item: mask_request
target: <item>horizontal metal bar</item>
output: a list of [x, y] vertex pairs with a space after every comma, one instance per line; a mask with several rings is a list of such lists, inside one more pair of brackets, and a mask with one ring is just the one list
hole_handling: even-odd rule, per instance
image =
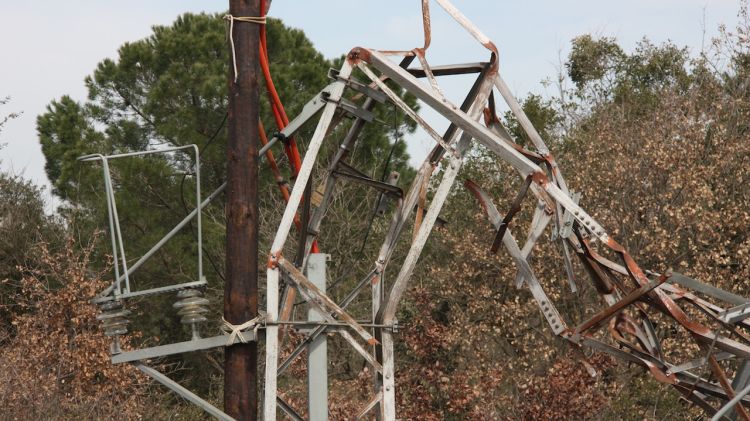
[[673, 272], [669, 280], [671, 282], [676, 283], [684, 287], [689, 288], [725, 302], [736, 305], [740, 305], [750, 303], [748, 299], [713, 286], [701, 282], [681, 274], [677, 272]]
[[[307, 349], [306, 344], [310, 343], [327, 329], [323, 326], [320, 326], [315, 329], [299, 344], [297, 346], [278, 368], [277, 375], [280, 376], [289, 367], [296, 357], [300, 355], [303, 351]], [[375, 271], [373, 270], [360, 280], [356, 287], [348, 294], [340, 304], [341, 309], [346, 309], [354, 300], [358, 295], [362, 288], [370, 282], [375, 274]], [[273, 322], [265, 322], [270, 325]]]
[[335, 80], [340, 80], [346, 83], [347, 87], [372, 99], [380, 103], [384, 103], [387, 99], [387, 96], [383, 93], [373, 88], [351, 76], [347, 79], [341, 78], [337, 69], [329, 69], [328, 77]]
[[108, 159], [106, 160], [113, 159], [145, 155], [160, 153], [164, 153], [193, 148], [197, 151], [197, 145], [193, 144], [175, 147], [169, 147], [161, 149], [157, 149], [124, 153], [118, 154], [108, 155], [94, 154], [84, 155], [77, 158], [78, 161], [84, 162]]
[[[335, 327], [348, 327], [349, 325], [344, 322], [313, 321], [293, 321], [290, 320], [286, 321], [282, 321], [266, 322], [266, 325], [286, 325], [308, 327], [316, 327], [320, 326]], [[388, 325], [384, 324], [379, 324], [357, 321], [361, 326], [369, 328], [376, 328], [397, 329], [400, 327], [396, 324], [392, 324]]]
[[[390, 100], [417, 124], [444, 149], [450, 151], [455, 155], [456, 152], [431, 126], [396, 93], [391, 89], [370, 69], [362, 63], [359, 63], [358, 68], [365, 73], [375, 85], [388, 96]], [[418, 81], [414, 79], [414, 84], [419, 85]], [[404, 70], [400, 67], [396, 66], [400, 71]], [[410, 77], [407, 72], [406, 76]], [[395, 78], [394, 81], [399, 82]]]
[[[207, 338], [203, 338], [182, 342], [158, 346], [115, 354], [110, 358], [113, 364], [143, 360], [177, 354], [226, 346], [229, 341], [230, 335], [220, 335]], [[251, 331], [241, 332], [247, 340], [254, 341], [257, 339]], [[233, 343], [239, 342], [239, 336], [236, 336]]]
[[329, 99], [326, 97], [327, 101], [336, 104], [341, 109], [357, 118], [361, 119], [367, 122], [373, 121], [374, 117], [373, 113], [344, 98], [343, 97], [335, 100], [333, 99]]
[[541, 169], [527, 158], [498, 138], [488, 129], [470, 117], [456, 106], [443, 98], [436, 96], [429, 87], [424, 86], [408, 72], [392, 63], [383, 55], [377, 51], [362, 48], [359, 52], [369, 60], [370, 64], [404, 88], [444, 117], [465, 131], [463, 132], [478, 140], [515, 168], [519, 170], [524, 177], [532, 173], [541, 173]]
[[120, 294], [114, 293], [113, 295], [109, 295], [92, 299], [91, 302], [97, 304], [118, 299], [124, 299], [142, 296], [146, 296], [164, 293], [179, 291], [184, 289], [200, 287], [207, 285], [207, 281], [205, 279], [198, 281], [194, 281], [178, 284], [171, 285], [143, 290]]
[[[474, 62], [476, 63], [455, 64], [435, 66], [431, 67], [432, 72], [434, 76], [443, 76], [467, 74], [479, 73], [483, 70], [487, 63], [485, 62]], [[424, 69], [418, 68], [410, 68], [405, 70], [410, 73], [415, 77], [422, 78], [426, 77], [426, 73]]]
[[295, 285], [302, 295], [308, 298], [308, 302], [321, 308], [326, 315], [326, 319], [332, 320], [331, 313], [335, 314], [364, 339], [370, 345], [377, 345], [378, 341], [343, 309], [336, 304], [332, 299], [322, 292], [310, 281], [290, 262], [281, 257], [278, 262], [279, 267]]
[[[293, 136], [304, 124], [326, 105], [325, 95], [326, 96], [331, 93], [331, 88], [336, 84], [334, 83], [328, 85], [324, 88], [310, 100], [305, 104], [300, 112], [280, 133], [287, 137]], [[259, 154], [261, 156], [265, 153], [264, 146]], [[273, 142], [269, 141], [269, 145]]]
[[336, 165], [334, 171], [338, 171], [356, 175], [362, 177], [369, 177], [365, 173], [352, 166], [346, 162], [341, 159]]
[[217, 419], [224, 421], [234, 421], [234, 418], [233, 418], [182, 386], [162, 373], [152, 368], [141, 363], [134, 363], [134, 366], [150, 377], [159, 382], [202, 409], [209, 414]]

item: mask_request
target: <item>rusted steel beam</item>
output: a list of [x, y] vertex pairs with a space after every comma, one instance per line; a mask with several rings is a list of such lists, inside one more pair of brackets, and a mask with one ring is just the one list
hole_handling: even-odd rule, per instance
[[491, 247], [492, 253], [497, 253], [502, 242], [502, 240], [509, 225], [515, 215], [520, 211], [523, 200], [525, 198], [532, 181], [531, 176], [527, 176], [521, 189], [511, 203], [509, 211], [500, 223], [494, 240]]
[[575, 328], [576, 333], [581, 333], [590, 329], [594, 329], [614, 315], [623, 309], [648, 293], [668, 279], [668, 276], [663, 276], [658, 279], [654, 280], [636, 289], [613, 305], [599, 312], [583, 323]]
[[[726, 392], [728, 398], [731, 399], [735, 398], [736, 393], [726, 375], [726, 374], [713, 355], [709, 355], [708, 359], [711, 370], [719, 381], [722, 387]], [[737, 413], [741, 416], [744, 421], [750, 421], [750, 416], [742, 404], [735, 407]]]
[[[750, 346], [713, 331], [688, 316], [675, 301], [683, 300], [697, 306], [706, 314], [716, 318], [715, 306], [665, 282], [668, 277], [642, 270], [630, 255], [578, 203], [578, 197], [570, 191], [553, 156], [497, 71], [497, 50], [494, 44], [447, 0], [436, 0], [455, 20], [492, 53], [490, 63], [452, 66], [431, 66], [425, 55], [431, 41], [428, 0], [423, 0], [424, 46], [402, 51], [384, 51], [362, 48], [352, 49], [337, 80], [366, 96], [376, 88], [428, 132], [437, 144], [422, 165], [407, 193], [396, 195], [397, 206], [371, 274], [374, 332], [370, 337], [363, 334], [363, 326], [349, 325], [366, 340], [377, 338], [381, 344], [375, 348], [377, 361], [344, 329], [341, 334], [381, 374], [376, 377], [376, 393], [361, 415], [374, 408], [385, 421], [395, 420], [395, 385], [394, 338], [391, 331], [383, 328], [395, 322], [395, 312], [439, 212], [463, 163], [463, 154], [474, 139], [483, 144], [501, 160], [513, 166], [527, 182], [504, 220], [485, 193], [469, 184], [490, 216], [490, 220], [497, 231], [493, 245], [495, 251], [503, 244], [518, 266], [517, 281], [528, 286], [547, 320], [555, 333], [577, 344], [587, 345], [643, 366], [658, 380], [674, 386], [690, 400], [710, 412], [709, 398], [728, 399], [733, 393], [720, 378], [721, 386], [682, 370], [670, 370], [676, 367], [665, 360], [659, 340], [649, 320], [649, 307], [662, 312], [688, 331], [698, 344], [715, 346], [726, 354], [746, 358], [750, 355]], [[532, 249], [552, 219], [556, 221], [552, 237], [559, 240], [567, 274], [572, 290], [576, 288], [569, 247], [577, 253], [608, 306], [573, 330], [569, 330], [527, 261]], [[299, 203], [291, 200], [271, 249], [268, 277], [270, 309], [276, 299], [280, 270], [311, 304], [325, 311], [328, 322], [348, 316], [326, 296], [312, 288], [298, 269], [282, 258], [280, 254], [288, 235], [288, 219]], [[347, 168], [342, 158], [347, 150], [341, 150], [329, 166], [321, 200], [305, 234], [309, 240], [316, 237], [337, 178], [350, 177], [387, 191], [391, 190]], [[402, 231], [416, 206], [417, 219], [409, 250], [387, 296], [383, 294], [381, 279]], [[525, 245], [522, 250], [507, 228], [528, 188], [539, 199]], [[481, 70], [480, 75], [460, 108], [446, 100], [438, 84], [437, 76], [475, 72]], [[387, 79], [413, 95], [451, 122], [448, 131], [441, 137], [383, 81]], [[517, 146], [496, 115], [491, 90], [495, 86], [534, 145], [536, 152]], [[610, 336], [623, 347], [618, 349], [590, 337], [591, 331], [609, 319]], [[621, 257], [622, 264], [611, 261], [598, 254], [588, 243], [597, 239]], [[267, 359], [268, 370], [275, 373], [278, 350], [275, 333], [269, 330], [269, 351], [275, 354]], [[438, 165], [442, 179], [431, 201], [426, 201], [426, 187]], [[358, 66], [372, 81], [369, 85], [353, 83], [348, 77], [352, 66]], [[320, 132], [316, 131], [311, 149], [312, 158], [305, 156], [306, 163], [314, 161], [321, 141]], [[276, 394], [276, 379], [267, 379], [266, 400]], [[408, 62], [419, 59], [422, 69], [406, 69]], [[332, 116], [325, 113], [319, 127], [329, 127]], [[403, 56], [402, 65], [398, 66], [385, 56]], [[353, 127], [360, 131], [365, 121], [360, 117]], [[632, 316], [623, 312], [629, 305], [636, 309]], [[486, 127], [476, 122], [484, 111]], [[619, 275], [627, 276], [633, 284], [628, 286]], [[370, 112], [368, 98], [361, 109]], [[419, 76], [428, 78], [429, 84], [418, 81]], [[326, 328], [317, 328], [313, 333], [320, 334]], [[270, 421], [275, 416], [265, 409]], [[745, 342], [748, 336], [737, 334]], [[340, 91], [334, 97], [340, 102]]]
[[[429, 0], [423, 0], [424, 46], [405, 51], [384, 51], [362, 48], [353, 48], [340, 70], [328, 74], [333, 80], [285, 131], [293, 132], [322, 108], [322, 113], [270, 249], [267, 271], [266, 371], [264, 420], [275, 421], [278, 405], [291, 419], [303, 419], [277, 393], [277, 378], [304, 349], [305, 343], [327, 331], [336, 331], [375, 369], [375, 393], [357, 417], [373, 412], [384, 421], [396, 420], [394, 332], [396, 311], [427, 240], [463, 164], [464, 155], [474, 140], [483, 144], [501, 160], [512, 165], [526, 182], [504, 219], [488, 195], [471, 182], [466, 182], [487, 212], [496, 231], [492, 247], [495, 252], [502, 243], [518, 267], [517, 286], [527, 285], [554, 333], [577, 345], [585, 345], [646, 368], [655, 379], [671, 385], [710, 415], [716, 412], [709, 399], [730, 400], [740, 388], [737, 399], [747, 403], [744, 375], [736, 375], [734, 387], [716, 361], [720, 358], [750, 359], [750, 336], [740, 330], [750, 328], [750, 321], [743, 320], [720, 331], [707, 328], [726, 310], [681, 288], [677, 284], [730, 303], [743, 304], [749, 300], [680, 276], [671, 278], [641, 269], [632, 257], [578, 203], [578, 196], [569, 190], [556, 161], [498, 72], [497, 47], [447, 0], [436, 0], [462, 27], [491, 52], [490, 62], [431, 67], [425, 55], [431, 41]], [[246, 321], [257, 313], [257, 287], [252, 283], [257, 267], [257, 207], [251, 202], [257, 190], [257, 146], [253, 142], [257, 119], [257, 86], [253, 86], [253, 66], [257, 66], [255, 23], [234, 20], [232, 26], [233, 72], [230, 76], [230, 141], [227, 148], [229, 167], [227, 215], [227, 266], [230, 277], [225, 294], [225, 317], [234, 324]], [[343, 176], [382, 190], [396, 201], [393, 217], [371, 271], [338, 306], [301, 274], [337, 183]], [[373, 108], [387, 99], [424, 128], [437, 143], [424, 161], [406, 194], [394, 185], [396, 177], [384, 184], [387, 168], [378, 182], [347, 166], [344, 160], [366, 123], [373, 120]], [[577, 253], [607, 307], [574, 329], [569, 329], [528, 263], [532, 249], [554, 218], [553, 240], [558, 239], [572, 290], [576, 288], [569, 247]], [[699, 346], [710, 349], [705, 357], [677, 365], [668, 362], [661, 349], [661, 343], [649, 319], [650, 309], [658, 310], [684, 328]], [[239, 359], [248, 345], [227, 346], [226, 411], [244, 412], [237, 419], [251, 419], [251, 410], [244, 409], [255, 396], [255, 383], [238, 381], [249, 376], [253, 359]], [[279, 367], [279, 326], [300, 324], [289, 320], [296, 290], [324, 316], [307, 337]], [[356, 119], [327, 168], [318, 201], [312, 200], [311, 174], [324, 140], [340, 122], [352, 115]], [[414, 208], [417, 216], [409, 250], [386, 296], [382, 277]], [[437, 80], [441, 75], [480, 73], [460, 108], [445, 99]], [[523, 249], [507, 227], [529, 188], [538, 200]], [[451, 123], [441, 137], [390, 86], [390, 82], [411, 93]], [[497, 89], [533, 145], [534, 151], [518, 146], [496, 114], [493, 87]], [[358, 323], [343, 310], [370, 283], [373, 323]], [[258, 16], [257, 0], [231, 0], [230, 14], [236, 17]], [[301, 221], [294, 265], [282, 257], [292, 225]], [[598, 239], [622, 259], [622, 265], [599, 255], [590, 243]], [[593, 337], [594, 329], [609, 320], [608, 333], [620, 349]], [[713, 383], [688, 371], [708, 363], [719, 383]], [[695, 307], [711, 320], [701, 324], [679, 305], [687, 303]], [[430, 202], [426, 191], [434, 173], [443, 176]], [[368, 85], [351, 78], [351, 72], [356, 65], [372, 80]], [[279, 285], [282, 275], [287, 287], [279, 307]], [[373, 352], [351, 333], [352, 329], [373, 348]], [[385, 56], [402, 56], [399, 66]], [[266, 152], [279, 137], [273, 138], [259, 153]], [[407, 69], [418, 58], [421, 69]], [[343, 95], [347, 87], [357, 93], [352, 97]], [[719, 417], [730, 408], [724, 407], [715, 415]], [[749, 419], [743, 407], [739, 414]], [[385, 209], [379, 198], [377, 209]], [[484, 127], [478, 122], [484, 113]], [[298, 218], [300, 204], [305, 207]]]
[[603, 266], [595, 259], [594, 254], [587, 239], [583, 238], [579, 230], [575, 229], [574, 232], [576, 236], [580, 250], [577, 254], [579, 257], [584, 268], [589, 275], [595, 287], [600, 294], [607, 295], [614, 293], [614, 286], [610, 278], [609, 272], [607, 272], [607, 268]]

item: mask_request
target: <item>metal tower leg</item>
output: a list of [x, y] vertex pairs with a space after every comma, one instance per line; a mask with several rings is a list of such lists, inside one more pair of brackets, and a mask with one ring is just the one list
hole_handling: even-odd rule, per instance
[[[327, 335], [318, 335], [308, 346], [308, 409], [310, 421], [328, 421], [328, 388], [327, 357]], [[326, 265], [329, 258], [329, 254], [316, 253], [309, 255], [307, 263], [307, 275], [310, 281], [324, 293], [326, 289]], [[308, 310], [308, 321], [323, 321], [325, 316], [311, 306]]]

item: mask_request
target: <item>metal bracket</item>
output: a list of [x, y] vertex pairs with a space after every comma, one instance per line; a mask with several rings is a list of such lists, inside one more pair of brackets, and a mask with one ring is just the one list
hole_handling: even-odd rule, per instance
[[[572, 231], [574, 219], [574, 215], [570, 211], [566, 209], [563, 214], [562, 225], [559, 229], [559, 233], [559, 237], [563, 239], [567, 238], [572, 235]], [[570, 191], [570, 196], [573, 201], [576, 205], [580, 203], [581, 193], [579, 192]], [[553, 229], [553, 237], [558, 234]]]
[[382, 192], [386, 195], [398, 198], [403, 197], [403, 190], [393, 184], [386, 182], [386, 183], [378, 181], [368, 177], [357, 170], [341, 162], [339, 164], [339, 169], [332, 172], [334, 175], [344, 177], [376, 189]]
[[321, 98], [327, 102], [337, 104], [338, 108], [339, 108], [357, 118], [359, 118], [367, 122], [372, 122], [374, 119], [374, 114], [367, 110], [358, 106], [350, 101], [343, 98], [343, 97], [337, 100], [330, 98], [330, 94], [327, 92], [321, 92]]
[[366, 84], [350, 76], [348, 79], [341, 77], [337, 69], [329, 68], [328, 77], [333, 80], [345, 82], [347, 87], [355, 91], [367, 96], [380, 103], [384, 103], [388, 98], [383, 92], [373, 89]]
[[718, 315], [718, 318], [722, 321], [726, 323], [733, 324], [740, 322], [750, 317], [750, 303], [746, 303], [733, 307]]

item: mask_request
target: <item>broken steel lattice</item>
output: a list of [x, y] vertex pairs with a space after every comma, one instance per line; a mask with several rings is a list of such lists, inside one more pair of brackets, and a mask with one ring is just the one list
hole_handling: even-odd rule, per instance
[[[261, 157], [279, 140], [290, 136], [320, 112], [319, 122], [311, 139], [270, 250], [267, 270], [264, 420], [276, 420], [278, 407], [293, 420], [303, 418], [278, 392], [277, 380], [318, 336], [335, 331], [377, 372], [371, 397], [354, 417], [358, 419], [378, 414], [380, 420], [396, 420], [394, 333], [397, 327], [396, 314], [422, 250], [474, 142], [478, 142], [516, 170], [525, 183], [505, 216], [501, 215], [488, 195], [476, 184], [467, 180], [465, 186], [478, 198], [496, 232], [491, 251], [504, 246], [518, 267], [517, 286], [528, 288], [554, 333], [577, 347], [585, 346], [646, 368], [655, 379], [673, 386], [688, 400], [718, 418], [733, 409], [725, 403], [737, 403], [737, 415], [749, 420], [746, 410], [749, 373], [750, 339], [743, 329], [750, 328], [748, 300], [675, 273], [660, 274], [642, 270], [624, 248], [617, 243], [578, 203], [580, 195], [570, 191], [552, 155], [499, 74], [497, 47], [447, 0], [435, 1], [491, 53], [489, 62], [431, 67], [424, 56], [430, 44], [429, 1], [423, 0], [424, 46], [408, 51], [381, 51], [364, 48], [353, 48], [339, 71], [329, 74], [335, 80], [307, 103], [300, 114], [259, 152]], [[337, 303], [304, 274], [311, 249], [323, 227], [323, 221], [341, 178], [363, 183], [396, 201], [388, 231], [368, 273], [342, 301]], [[345, 162], [363, 128], [374, 119], [373, 108], [387, 102], [394, 104], [437, 142], [420, 167], [409, 189], [405, 193], [392, 183], [371, 179]], [[542, 287], [529, 262], [533, 247], [551, 224], [551, 237], [559, 244], [571, 288], [575, 289], [572, 258], [576, 255], [606, 307], [577, 326], [568, 325]], [[222, 413], [139, 362], [153, 357], [226, 345], [227, 335], [114, 354], [112, 362], [134, 362], [140, 369], [217, 415]], [[305, 323], [310, 329], [305, 340], [280, 362], [280, 326], [298, 323], [290, 318], [297, 291], [320, 316]], [[651, 321], [656, 317], [672, 320], [700, 350], [700, 355], [690, 361], [671, 361]], [[321, 147], [345, 114], [354, 120], [326, 169], [317, 199], [308, 187]], [[385, 83], [398, 84], [451, 123], [446, 131], [439, 135]], [[532, 151], [516, 144], [495, 114], [495, 91], [503, 98], [534, 146]], [[436, 78], [460, 74], [478, 75], [460, 107], [445, 99]], [[537, 203], [525, 244], [518, 244], [509, 226], [530, 191]], [[383, 278], [403, 232], [416, 207], [414, 231], [407, 253], [388, 289]], [[118, 273], [112, 286], [96, 300], [103, 302], [125, 299], [130, 292], [127, 277], [153, 250], [129, 268], [123, 262], [123, 276]], [[369, 285], [371, 296], [371, 321], [357, 321], [346, 309]], [[283, 253], [294, 221], [300, 221], [302, 228], [294, 261], [287, 260]], [[224, 189], [224, 184], [201, 203], [199, 190], [196, 208], [173, 232], [183, 226]], [[105, 166], [110, 214], [116, 209]], [[433, 180], [437, 185], [431, 200], [426, 204], [426, 188]], [[358, 68], [370, 81], [357, 81], [351, 73]], [[151, 291], [155, 293], [184, 288], [184, 286]], [[604, 257], [606, 253], [617, 257], [621, 264]], [[113, 242], [115, 257], [123, 247]], [[710, 376], [695, 374], [707, 367]], [[409, 67], [416, 58], [419, 68]], [[734, 380], [729, 380], [729, 369], [734, 372]], [[399, 56], [400, 64], [389, 60]], [[119, 286], [125, 280], [125, 292]]]
[[[430, 67], [424, 55], [431, 41], [428, 1], [423, 2], [425, 46], [408, 51], [381, 51], [360, 47], [352, 50], [341, 68], [310, 144], [270, 251], [267, 278], [266, 371], [264, 413], [266, 421], [276, 419], [276, 403], [291, 416], [298, 417], [277, 395], [277, 373], [288, 367], [288, 361], [278, 368], [279, 348], [278, 324], [288, 317], [289, 294], [279, 294], [280, 280], [295, 288], [332, 322], [337, 318], [351, 329], [338, 331], [370, 364], [378, 374], [372, 398], [356, 417], [362, 417], [372, 410], [379, 411], [382, 420], [396, 420], [394, 353], [394, 329], [397, 310], [421, 252], [461, 168], [465, 155], [475, 140], [493, 152], [499, 160], [511, 165], [526, 182], [504, 218], [496, 209], [488, 195], [472, 182], [465, 183], [487, 212], [496, 231], [493, 252], [503, 244], [519, 268], [518, 285], [528, 287], [554, 333], [579, 346], [583, 345], [645, 367], [657, 380], [673, 385], [684, 397], [714, 415], [717, 410], [710, 398], [728, 402], [747, 384], [748, 368], [744, 361], [750, 357], [750, 338], [741, 329], [748, 326], [740, 314], [732, 324], [724, 309], [687, 291], [684, 286], [737, 306], [747, 302], [743, 298], [709, 288], [679, 274], [659, 274], [644, 271], [595, 219], [577, 204], [578, 195], [571, 193], [555, 160], [498, 73], [497, 47], [447, 0], [436, 1], [478, 41], [490, 51], [490, 62], [479, 65]], [[364, 328], [345, 312], [346, 300], [341, 307], [314, 287], [282, 253], [312, 170], [346, 88], [358, 85], [350, 75], [356, 67], [370, 79], [369, 89], [378, 90], [418, 124], [438, 143], [421, 166], [408, 192], [399, 198], [385, 239], [371, 271], [356, 289], [371, 284], [373, 331]], [[527, 260], [535, 243], [552, 221], [555, 239], [559, 240], [571, 286], [575, 287], [571, 258], [577, 255], [607, 306], [579, 326], [568, 326], [546, 294]], [[667, 360], [649, 317], [654, 311], [667, 316], [685, 329], [704, 353], [699, 359], [678, 364]], [[358, 117], [326, 172], [323, 197], [307, 225], [304, 250], [308, 250], [319, 231], [336, 182], [335, 170], [344, 165], [345, 154], [366, 122]], [[415, 206], [419, 210], [409, 251], [387, 292], [383, 287], [383, 275], [401, 233]], [[442, 137], [404, 103], [386, 83], [389, 79], [452, 123]], [[480, 74], [460, 108], [446, 99], [439, 88], [436, 76], [474, 72]], [[533, 144], [534, 151], [517, 146], [494, 113], [493, 88], [501, 95]], [[538, 202], [526, 244], [521, 247], [507, 227], [529, 190]], [[422, 209], [425, 186], [440, 165], [443, 174], [424, 215]], [[725, 326], [721, 334], [687, 315], [683, 305], [697, 307], [712, 324]], [[735, 359], [738, 367], [733, 384], [719, 360]], [[602, 256], [591, 244], [597, 241], [623, 262], [619, 264]], [[363, 113], [371, 110], [378, 97], [361, 90], [367, 97], [359, 107]], [[694, 369], [707, 365], [718, 384], [693, 373]], [[597, 329], [606, 324], [612, 340], [597, 338]], [[742, 404], [735, 409], [745, 419], [750, 419]], [[407, 68], [415, 58], [421, 65], [419, 71]], [[389, 60], [389, 56], [401, 57], [400, 65]], [[429, 83], [419, 82], [420, 77], [427, 78]], [[374, 345], [372, 354], [365, 345]], [[314, 330], [311, 337], [323, 331]]]

